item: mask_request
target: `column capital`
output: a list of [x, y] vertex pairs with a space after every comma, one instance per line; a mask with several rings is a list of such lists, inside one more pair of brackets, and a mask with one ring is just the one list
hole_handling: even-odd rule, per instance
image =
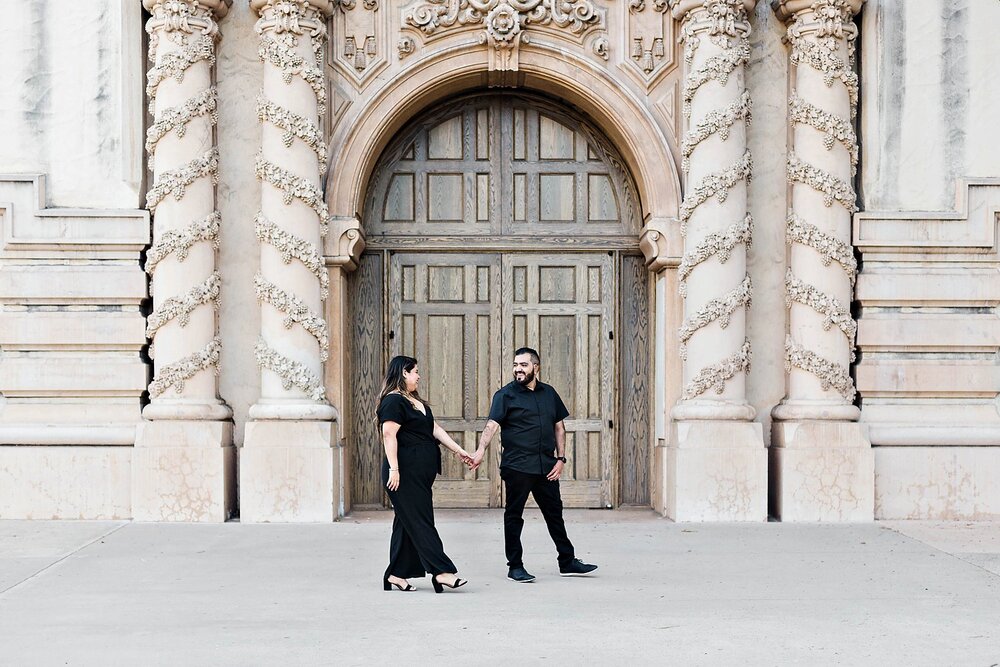
[[771, 7], [779, 19], [785, 22], [804, 19], [808, 14], [813, 14], [815, 18], [811, 21], [820, 25], [830, 35], [839, 34], [842, 25], [853, 22], [853, 16], [859, 12], [865, 0], [771, 0]]
[[161, 28], [167, 31], [178, 31], [190, 33], [197, 31], [214, 37], [219, 33], [216, 22], [226, 16], [234, 0], [142, 0], [143, 7], [152, 15], [146, 26], [148, 32]]
[[250, 7], [260, 18], [258, 29], [274, 28], [279, 32], [290, 32], [298, 34], [302, 34], [308, 30], [314, 33], [318, 27], [324, 25], [326, 20], [331, 16], [338, 0], [250, 0]]
[[704, 29], [711, 29], [712, 34], [726, 33], [736, 38], [737, 23], [746, 22], [749, 14], [755, 7], [757, 0], [670, 0], [671, 15], [677, 20], [692, 20], [704, 25]]

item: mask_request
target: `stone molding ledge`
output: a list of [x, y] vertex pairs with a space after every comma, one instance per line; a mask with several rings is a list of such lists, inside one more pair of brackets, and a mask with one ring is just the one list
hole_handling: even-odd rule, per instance
[[997, 247], [997, 225], [1000, 220], [1000, 178], [963, 178], [956, 183], [956, 205], [954, 211], [925, 212], [921, 211], [893, 212], [864, 211], [854, 214], [853, 244], [864, 252], [878, 252], [895, 253], [939, 251], [946, 252], [968, 251], [973, 252], [995, 251]]
[[72, 250], [123, 251], [139, 252], [150, 243], [149, 212], [143, 209], [112, 209], [46, 208], [46, 175], [41, 173], [18, 174], [0, 174], [0, 223], [4, 251], [29, 250], [50, 250], [63, 251]]

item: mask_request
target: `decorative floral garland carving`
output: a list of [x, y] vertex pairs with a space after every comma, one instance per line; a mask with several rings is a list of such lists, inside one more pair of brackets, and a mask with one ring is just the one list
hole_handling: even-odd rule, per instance
[[718, 394], [722, 394], [725, 390], [726, 383], [739, 373], [749, 373], [752, 353], [749, 340], [745, 340], [740, 350], [736, 353], [715, 364], [704, 367], [696, 375], [685, 387], [681, 398], [687, 400], [694, 399], [711, 388]]
[[168, 194], [172, 194], [177, 201], [182, 199], [188, 186], [201, 177], [211, 177], [213, 184], [218, 184], [218, 178], [219, 156], [217, 148], [213, 147], [200, 158], [196, 158], [183, 167], [175, 170], [162, 172], [147, 194], [146, 206], [153, 213], [156, 208]]
[[826, 111], [804, 100], [793, 94], [789, 100], [789, 122], [794, 123], [799, 123], [807, 125], [824, 134], [824, 146], [830, 151], [838, 140], [848, 152], [851, 160], [852, 168], [857, 166], [858, 158], [857, 136], [850, 122]]
[[798, 182], [809, 186], [823, 194], [824, 205], [829, 208], [835, 201], [852, 213], [857, 211], [856, 194], [852, 186], [833, 175], [819, 168], [800, 160], [794, 153], [790, 153], [788, 158], [787, 169], [788, 180], [793, 183]]
[[[789, 122], [808, 126], [824, 134], [824, 148], [831, 150], [837, 141], [847, 150], [852, 176], [858, 163], [857, 135], [852, 125], [858, 103], [858, 77], [853, 71], [853, 40], [858, 33], [852, 22], [853, 11], [844, 0], [816, 0], [811, 7], [808, 23], [802, 14], [794, 15], [786, 31], [791, 45], [791, 62], [795, 67], [809, 66], [821, 74], [827, 88], [839, 79], [845, 87], [849, 102], [850, 118], [839, 117], [793, 93], [789, 100]], [[790, 269], [786, 274], [786, 306], [801, 302], [821, 316], [824, 331], [836, 325], [846, 337], [851, 361], [855, 359], [854, 344], [857, 328], [847, 305], [816, 287], [798, 279]], [[786, 220], [786, 243], [797, 243], [813, 248], [820, 256], [824, 267], [837, 261], [852, 287], [856, 283], [857, 263], [849, 244], [805, 221], [792, 210]], [[818, 377], [822, 390], [835, 389], [848, 403], [853, 402], [856, 391], [847, 367], [829, 360], [797, 342], [789, 335], [786, 340], [786, 370], [797, 368]], [[787, 177], [791, 183], [801, 183], [823, 194], [824, 205], [830, 208], [835, 200], [850, 213], [856, 212], [856, 193], [851, 185], [817, 167], [799, 159], [794, 152], [789, 152]], [[846, 38], [848, 63], [838, 55]]]
[[826, 86], [831, 86], [835, 80], [841, 80], [847, 89], [850, 101], [851, 117], [855, 116], [859, 94], [858, 77], [843, 59], [834, 54], [830, 48], [795, 34], [790, 26], [788, 33], [792, 46], [790, 60], [794, 66], [808, 65], [822, 74]]
[[[429, 36], [446, 27], [485, 24], [486, 28], [502, 35], [510, 31], [503, 29], [507, 20], [519, 26], [528, 24], [545, 25], [553, 23], [578, 35], [600, 23], [601, 15], [591, 0], [424, 0], [404, 14], [403, 23]], [[502, 13], [504, 24], [498, 20]]]
[[[161, 82], [169, 78], [182, 83], [188, 70], [199, 63], [210, 69], [216, 62], [215, 45], [219, 30], [212, 10], [194, 1], [172, 0], [158, 4], [146, 27], [150, 34], [149, 59], [155, 63], [147, 74], [147, 91], [150, 113], [154, 114], [153, 124], [147, 129], [145, 145], [150, 170], [154, 168], [158, 143], [170, 132], [184, 138], [189, 124], [197, 117], [207, 117], [211, 128], [218, 123], [218, 98], [215, 86], [207, 87], [179, 104], [158, 109], [156, 101]], [[209, 210], [203, 217], [181, 228], [162, 230], [168, 220], [154, 218], [159, 238], [148, 252], [145, 269], [150, 276], [164, 259], [172, 255], [180, 262], [185, 261], [191, 248], [198, 242], [208, 242], [214, 250], [218, 248], [221, 218], [212, 198], [200, 203]], [[221, 281], [220, 274], [214, 270], [214, 257], [209, 266], [198, 269], [212, 271], [205, 280], [183, 294], [155, 300], [153, 312], [147, 318], [146, 337], [154, 339], [148, 353], [153, 357], [158, 331], [175, 318], [182, 328], [189, 323], [191, 313], [204, 304], [218, 309]], [[213, 317], [211, 330], [190, 335], [210, 337], [201, 351], [178, 360], [166, 359], [164, 364], [157, 364], [155, 376], [149, 387], [150, 396], [156, 398], [172, 387], [180, 394], [186, 381], [202, 370], [213, 368], [217, 375], [221, 344]], [[159, 204], [170, 194], [179, 202], [184, 199], [188, 186], [203, 177], [210, 177], [213, 184], [218, 184], [219, 153], [214, 147], [179, 168], [156, 174], [155, 181], [147, 194], [147, 208], [154, 214]], [[178, 48], [157, 56], [161, 38], [168, 40]]]
[[281, 379], [282, 385], [286, 390], [296, 386], [307, 394], [312, 399], [318, 401], [325, 401], [325, 390], [319, 378], [304, 365], [282, 355], [268, 345], [264, 340], [260, 339], [256, 345], [254, 351], [256, 363], [261, 367], [273, 372]]
[[321, 173], [325, 171], [327, 156], [327, 149], [318, 124], [309, 120], [260, 96], [257, 101], [257, 114], [260, 122], [267, 122], [284, 131], [281, 142], [287, 147], [291, 147], [295, 137], [299, 139], [315, 152]]
[[282, 260], [286, 265], [294, 258], [298, 260], [310, 271], [316, 276], [320, 283], [321, 291], [321, 297], [324, 301], [328, 297], [329, 281], [329, 276], [321, 256], [314, 245], [303, 240], [283, 230], [260, 213], [255, 216], [255, 231], [257, 238], [260, 242], [269, 244], [281, 254]]
[[167, 78], [173, 78], [178, 82], [182, 82], [186, 71], [192, 65], [203, 60], [208, 61], [209, 66], [214, 66], [216, 61], [214, 41], [214, 37], [202, 34], [196, 37], [181, 49], [166, 54], [148, 71], [146, 92], [148, 99], [151, 114], [155, 107], [154, 103], [159, 85]]
[[688, 132], [683, 141], [681, 147], [682, 157], [682, 169], [685, 173], [689, 171], [691, 155], [699, 144], [716, 133], [724, 141], [728, 140], [732, 125], [738, 120], [743, 120], [746, 125], [750, 125], [752, 118], [751, 114], [752, 103], [749, 91], [744, 90], [740, 98], [723, 109], [710, 111], [705, 117], [694, 129]]
[[749, 309], [751, 305], [752, 291], [751, 279], [747, 274], [741, 284], [722, 298], [710, 300], [693, 315], [685, 321], [678, 331], [680, 342], [680, 355], [682, 359], [687, 360], [686, 342], [693, 336], [695, 332], [717, 320], [723, 329], [728, 327], [732, 314], [742, 307]]
[[157, 398], [172, 386], [178, 394], [183, 391], [185, 382], [202, 370], [211, 369], [218, 375], [221, 349], [221, 340], [215, 336], [203, 350], [161, 368], [155, 379], [149, 384], [149, 393], [152, 398]]
[[853, 403], [856, 393], [854, 385], [847, 368], [840, 364], [834, 363], [799, 345], [789, 336], [786, 340], [785, 350], [786, 354], [785, 369], [790, 372], [792, 368], [798, 368], [817, 377], [824, 391], [832, 388], [840, 393], [848, 403]]
[[[307, 64], [302, 56], [293, 49], [297, 39], [292, 33], [285, 33], [274, 37], [262, 34], [258, 54], [262, 62], [268, 63], [282, 70], [283, 79], [286, 84], [290, 83], [296, 75], [303, 79], [312, 88], [317, 100], [318, 110], [320, 118], [324, 115], [327, 98], [326, 82], [319, 66], [322, 60], [322, 51], [316, 51], [316, 66]], [[314, 48], [318, 41], [322, 49], [322, 41], [314, 38]]]
[[217, 91], [214, 86], [205, 90], [201, 93], [189, 99], [182, 106], [163, 109], [157, 114], [156, 121], [147, 129], [145, 148], [152, 158], [156, 145], [165, 135], [174, 129], [177, 137], [183, 137], [186, 132], [187, 125], [193, 118], [208, 115], [213, 126], [218, 122], [217, 105]]
[[287, 205], [297, 198], [312, 209], [319, 218], [321, 236], [326, 236], [330, 217], [325, 200], [320, 189], [311, 182], [292, 173], [272, 163], [258, 155], [255, 161], [255, 172], [257, 177], [283, 192], [283, 202]]
[[729, 191], [740, 181], [746, 181], [748, 184], [751, 179], [753, 163], [750, 151], [747, 149], [742, 158], [721, 172], [707, 174], [690, 192], [684, 199], [680, 208], [681, 232], [686, 236], [687, 228], [686, 224], [697, 207], [714, 195], [719, 203], [724, 203], [728, 196]]
[[326, 361], [329, 355], [329, 334], [327, 325], [323, 318], [305, 304], [302, 300], [264, 279], [259, 272], [254, 279], [254, 287], [258, 302], [267, 303], [284, 314], [283, 324], [287, 330], [297, 323], [315, 338], [320, 346], [321, 360]]
[[790, 308], [794, 301], [807, 306], [824, 316], [823, 326], [824, 330], [829, 330], [834, 325], [842, 331], [852, 346], [857, 330], [857, 324], [852, 318], [849, 310], [837, 299], [825, 293], [814, 286], [797, 279], [789, 269], [786, 273], [785, 284], [786, 295], [785, 297], [786, 307]]
[[[257, 55], [264, 64], [279, 69], [286, 85], [296, 76], [312, 88], [316, 99], [316, 115], [322, 119], [326, 111], [327, 93], [323, 65], [327, 27], [317, 11], [307, 3], [286, 3], [278, 5], [266, 20], [262, 17], [255, 27], [261, 39]], [[296, 323], [316, 339], [320, 349], [319, 361], [327, 360], [329, 353], [329, 330], [322, 316], [307, 306], [304, 300], [282, 289], [261, 272], [253, 280], [258, 302], [269, 304], [284, 315], [283, 324], [288, 329]], [[298, 199], [316, 213], [320, 236], [327, 236], [330, 217], [323, 193], [313, 180], [300, 177], [259, 154], [255, 161], [255, 172], [258, 178], [282, 192], [282, 200], [286, 206]], [[282, 142], [289, 149], [296, 138], [310, 148], [316, 156], [316, 169], [321, 175], [326, 166], [327, 150], [320, 125], [315, 118], [304, 117], [280, 105], [279, 101], [262, 96], [257, 102], [258, 119], [283, 131]], [[328, 294], [329, 279], [318, 247], [282, 229], [260, 211], [255, 218], [255, 233], [259, 241], [275, 247], [286, 265], [295, 257], [317, 278], [320, 299], [325, 300]], [[254, 350], [257, 365], [276, 374], [286, 390], [296, 386], [314, 400], [325, 401], [325, 389], [321, 378], [304, 364], [286, 357], [272, 347], [261, 337]], [[296, 48], [307, 31], [313, 53], [313, 63], [308, 63]], [[365, 0], [366, 8], [377, 0]], [[279, 149], [274, 157], [283, 155]]]
[[204, 282], [189, 289], [184, 295], [165, 299], [147, 318], [146, 337], [151, 338], [164, 325], [176, 318], [181, 328], [186, 327], [189, 322], [190, 314], [198, 307], [204, 304], [211, 304], [213, 308], [218, 311], [221, 282], [221, 275], [215, 270]]
[[792, 212], [787, 216], [786, 227], [786, 243], [790, 245], [794, 242], [808, 246], [820, 254], [823, 265], [828, 266], [834, 261], [841, 265], [848, 277], [852, 286], [855, 284], [857, 272], [857, 262], [854, 256], [852, 246], [834, 237], [824, 233], [816, 226], [806, 222]]
[[183, 262], [187, 257], [191, 247], [198, 242], [204, 241], [210, 243], [213, 249], [219, 249], [219, 237], [221, 218], [219, 211], [214, 211], [202, 220], [193, 222], [183, 229], [177, 230], [169, 230], [163, 233], [159, 241], [154, 244], [147, 254], [145, 269], [148, 274], [152, 275], [157, 264], [171, 254], [175, 254], [178, 261]]
[[749, 249], [752, 244], [753, 222], [751, 214], [747, 213], [743, 220], [730, 226], [724, 233], [712, 233], [705, 237], [701, 243], [693, 250], [685, 254], [678, 267], [679, 290], [682, 297], [686, 297], [687, 286], [686, 280], [696, 266], [714, 256], [718, 258], [721, 263], [726, 263], [735, 247], [739, 244], [743, 244]]
[[736, 68], [746, 65], [749, 61], [751, 53], [749, 43], [745, 40], [741, 40], [735, 48], [727, 50], [722, 54], [709, 58], [703, 67], [689, 74], [686, 78], [682, 93], [683, 111], [685, 118], [690, 117], [692, 109], [691, 104], [695, 94], [705, 83], [713, 80], [717, 81], [722, 85], [726, 85], [728, 78]]
[[[682, 94], [684, 116], [690, 120], [693, 99], [706, 83], [714, 80], [724, 87], [732, 75], [749, 62], [751, 52], [748, 39], [749, 27], [743, 3], [739, 0], [710, 0], [686, 14], [681, 26], [681, 40], [684, 44], [685, 61], [690, 67], [706, 33], [712, 44], [722, 50], [705, 59], [703, 64], [686, 76]], [[713, 109], [700, 118], [686, 134], [682, 144], [683, 170], [688, 173], [699, 145], [714, 135], [726, 141], [733, 125], [740, 120], [750, 124], [752, 102], [748, 91], [744, 89], [724, 107]], [[697, 266], [714, 256], [725, 264], [739, 243], [750, 247], [753, 225], [750, 213], [743, 211], [743, 218], [724, 231], [708, 234], [693, 248], [687, 247], [678, 270], [681, 295], [687, 297], [687, 281]], [[689, 188], [680, 207], [681, 234], [687, 236], [687, 226], [696, 209], [714, 196], [721, 203], [725, 202], [731, 190], [741, 181], [750, 182], [753, 165], [751, 154], [748, 148], [739, 160], [719, 172], [708, 173], [695, 185]], [[681, 357], [687, 360], [687, 345], [697, 332], [716, 320], [726, 329], [734, 312], [751, 306], [752, 283], [746, 274], [739, 285], [704, 304], [688, 317], [678, 331]], [[751, 352], [749, 340], [745, 339], [739, 351], [715, 363], [701, 368], [683, 389], [682, 400], [691, 400], [713, 388], [718, 395], [724, 393], [727, 382], [739, 373], [749, 371]]]

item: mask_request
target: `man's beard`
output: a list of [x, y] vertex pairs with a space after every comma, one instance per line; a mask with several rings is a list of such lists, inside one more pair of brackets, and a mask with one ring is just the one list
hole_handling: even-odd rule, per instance
[[517, 373], [514, 374], [514, 379], [518, 384], [523, 385], [531, 384], [530, 383], [535, 380], [535, 374], [533, 370], [524, 372], [523, 378], [519, 377]]

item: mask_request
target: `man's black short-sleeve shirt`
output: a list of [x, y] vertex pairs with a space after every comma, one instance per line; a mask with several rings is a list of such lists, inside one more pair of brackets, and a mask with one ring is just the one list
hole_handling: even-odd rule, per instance
[[502, 446], [501, 467], [531, 474], [547, 474], [555, 464], [555, 425], [570, 415], [555, 389], [541, 382], [537, 382], [534, 391], [514, 381], [497, 391], [494, 395], [488, 419], [500, 424]]

